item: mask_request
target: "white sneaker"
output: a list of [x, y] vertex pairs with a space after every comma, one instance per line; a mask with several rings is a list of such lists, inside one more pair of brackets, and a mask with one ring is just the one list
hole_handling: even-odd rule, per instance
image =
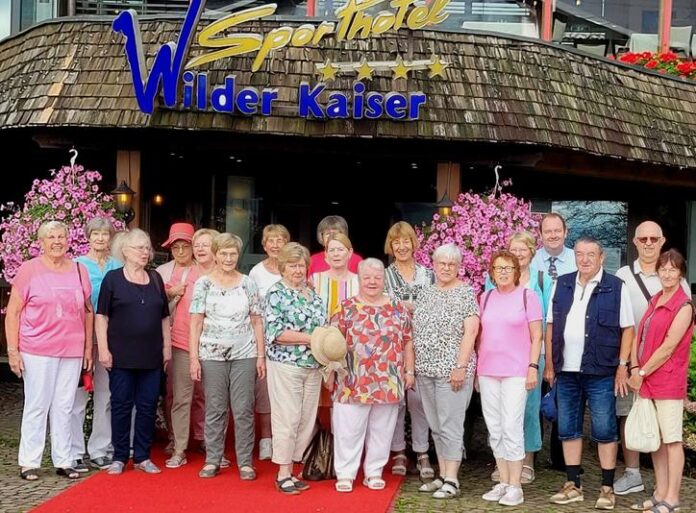
[[499, 483], [494, 485], [492, 489], [488, 492], [486, 494], [482, 495], [482, 499], [488, 501], [494, 502], [498, 502], [504, 496], [509, 485], [504, 483]]
[[625, 472], [622, 476], [614, 482], [614, 494], [619, 495], [626, 495], [632, 493], [644, 491], [645, 489], [640, 472]]
[[272, 438], [264, 438], [259, 441], [259, 460], [270, 460], [272, 457]]
[[523, 491], [521, 487], [508, 486], [505, 493], [498, 503], [505, 506], [516, 506], [522, 504], [524, 501]]

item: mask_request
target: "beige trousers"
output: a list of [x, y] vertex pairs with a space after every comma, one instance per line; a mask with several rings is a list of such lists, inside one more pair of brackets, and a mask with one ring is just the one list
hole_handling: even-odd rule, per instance
[[267, 361], [267, 373], [268, 389], [271, 406], [271, 421], [273, 436], [273, 462], [280, 465], [285, 465], [301, 461], [303, 454], [311, 440], [316, 420], [321, 383], [321, 376], [318, 369], [310, 369], [302, 368], [289, 364]]

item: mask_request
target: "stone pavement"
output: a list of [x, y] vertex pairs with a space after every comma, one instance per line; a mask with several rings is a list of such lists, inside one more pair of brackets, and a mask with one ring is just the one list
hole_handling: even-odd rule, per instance
[[[447, 501], [439, 501], [417, 491], [420, 482], [416, 476], [409, 476], [394, 504], [394, 513], [411, 513], [466, 512], [475, 513], [512, 511], [542, 513], [596, 511], [592, 508], [598, 492], [600, 472], [597, 464], [595, 446], [589, 447], [585, 450], [583, 484], [586, 502], [560, 506], [548, 503], [548, 497], [557, 491], [565, 479], [564, 474], [545, 468], [546, 455], [541, 453], [537, 466], [537, 479], [533, 484], [525, 486], [525, 504], [516, 508], [507, 508], [482, 501], [479, 497], [492, 486], [489, 476], [493, 469], [493, 459], [485, 445], [485, 427], [482, 418], [477, 418], [474, 429], [474, 446], [468, 460], [463, 463], [460, 478], [462, 485], [462, 497]], [[48, 444], [45, 452], [41, 480], [31, 483], [20, 479], [18, 474], [17, 453], [22, 403], [21, 384], [0, 382], [0, 513], [17, 513], [27, 511], [75, 483], [54, 474], [50, 462]], [[696, 480], [685, 478], [682, 487], [682, 512], [696, 511]], [[629, 511], [630, 504], [642, 497], [647, 497], [647, 493], [618, 498], [617, 511]], [[644, 471], [644, 476], [648, 489], [652, 489], [653, 478], [651, 471]]]

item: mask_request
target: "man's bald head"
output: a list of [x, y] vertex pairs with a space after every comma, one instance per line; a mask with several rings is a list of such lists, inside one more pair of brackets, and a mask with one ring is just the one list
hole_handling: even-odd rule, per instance
[[639, 255], [639, 259], [643, 264], [654, 265], [659, 257], [665, 241], [661, 227], [653, 221], [644, 221], [637, 226], [633, 240]]

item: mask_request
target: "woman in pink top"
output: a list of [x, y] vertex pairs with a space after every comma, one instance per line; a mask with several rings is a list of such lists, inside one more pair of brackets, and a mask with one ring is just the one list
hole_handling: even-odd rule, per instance
[[508, 506], [516, 506], [524, 501], [521, 485], [521, 476], [523, 461], [525, 457], [524, 438], [524, 419], [527, 391], [536, 388], [538, 377], [538, 362], [541, 348], [542, 332], [541, 322], [542, 318], [541, 305], [537, 295], [520, 285], [521, 270], [517, 257], [505, 249], [492, 255], [489, 273], [496, 288], [485, 292], [481, 298], [480, 311], [481, 325], [477, 372], [483, 414], [489, 433], [489, 439], [500, 474], [500, 482], [481, 498]]
[[653, 296], [639, 325], [632, 352], [629, 386], [644, 398], [652, 399], [656, 408], [662, 442], [658, 450], [652, 454], [656, 484], [653, 496], [645, 502], [634, 505], [633, 509], [649, 510], [658, 513], [671, 513], [679, 507], [679, 495], [684, 464], [684, 455], [682, 443], [683, 421], [683, 407], [686, 396], [690, 346], [694, 325], [692, 300], [682, 289], [680, 282], [686, 275], [686, 261], [678, 251], [672, 249], [662, 253], [657, 262], [657, 273], [663, 289]]
[[[173, 251], [177, 265], [173, 269], [170, 282], [170, 289], [182, 285], [183, 293], [176, 302], [171, 330], [172, 352], [172, 361], [168, 376], [168, 394], [171, 399], [171, 434], [174, 443], [172, 456], [164, 462], [167, 468], [177, 468], [187, 463], [186, 452], [193, 423], [193, 438], [202, 444], [204, 439], [205, 404], [202, 386], [199, 382], [195, 382], [190, 378], [189, 337], [191, 316], [189, 312], [195, 283], [198, 278], [213, 271], [215, 263], [211, 248], [213, 239], [220, 232], [210, 229], [202, 229], [195, 232], [191, 240], [195, 262], [176, 258], [177, 254]], [[186, 241], [177, 241], [173, 244], [184, 243]], [[184, 279], [183, 273], [188, 270]]]
[[92, 365], [92, 343], [94, 315], [90, 304], [91, 287], [88, 273], [84, 266], [66, 258], [68, 229], [62, 222], [50, 221], [41, 225], [37, 233], [43, 250], [41, 256], [25, 262], [20, 268], [14, 280], [8, 305], [5, 325], [10, 367], [17, 376], [23, 378], [25, 400], [22, 419], [19, 453], [20, 476], [27, 480], [37, 480], [45, 442], [47, 417], [51, 423], [51, 453], [53, 464], [58, 474], [75, 480], [81, 476], [72, 466], [71, 443], [71, 414], [81, 369], [90, 370]]

